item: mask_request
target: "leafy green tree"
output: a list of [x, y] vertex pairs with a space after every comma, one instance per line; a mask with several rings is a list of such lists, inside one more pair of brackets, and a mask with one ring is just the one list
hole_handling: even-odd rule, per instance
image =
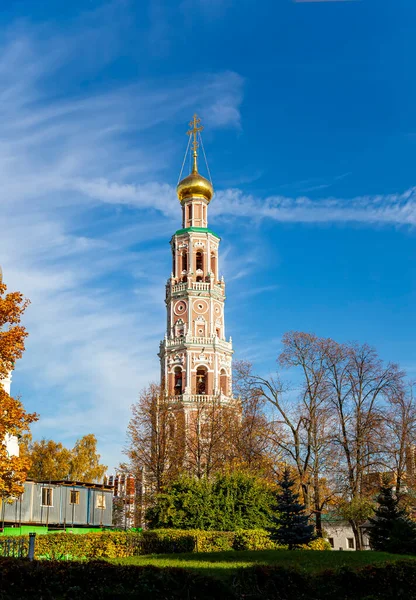
[[60, 480], [65, 479], [74, 481], [91, 482], [101, 482], [106, 471], [107, 466], [100, 464], [100, 456], [97, 452], [97, 440], [93, 434], [88, 434], [77, 440], [73, 449], [66, 448], [60, 443], [44, 439], [33, 442], [27, 439], [24, 454], [31, 460], [31, 467], [28, 476], [38, 480]]
[[52, 440], [41, 439], [43, 440], [32, 442], [29, 447], [29, 456], [32, 464], [28, 475], [30, 478], [38, 480], [59, 480], [67, 478], [69, 473], [71, 456], [71, 451], [63, 446], [61, 443], [57, 443]]
[[272, 495], [268, 486], [264, 481], [243, 472], [233, 472], [235, 473], [218, 475], [212, 480], [206, 478], [200, 479], [182, 476], [173, 482], [164, 492], [157, 495], [155, 504], [147, 511], [146, 516], [150, 528], [202, 529], [207, 530], [230, 531], [241, 529], [262, 528], [270, 524], [270, 520]]
[[281, 544], [288, 545], [289, 550], [294, 549], [310, 542], [314, 537], [314, 526], [309, 524], [309, 518], [305, 511], [305, 505], [299, 502], [299, 494], [294, 491], [295, 481], [291, 478], [289, 468], [286, 467], [279, 483], [281, 491], [275, 494], [275, 507], [276, 513], [273, 517], [273, 526], [269, 528], [271, 535], [271, 539]]
[[79, 439], [76, 443], [73, 449], [70, 464], [69, 478], [75, 481], [94, 482], [101, 482], [107, 469], [107, 466], [100, 464], [100, 456], [97, 452], [97, 440], [94, 434], [88, 434]]
[[345, 500], [338, 505], [338, 512], [341, 517], [349, 522], [353, 530], [357, 549], [362, 549], [364, 546], [362, 525], [365, 523], [374, 512], [374, 502], [366, 497], [360, 496], [356, 496], [349, 500]]
[[371, 546], [374, 550], [396, 552], [414, 552], [416, 548], [416, 525], [408, 519], [403, 509], [399, 508], [399, 500], [394, 494], [392, 485], [383, 481], [377, 500], [378, 505], [373, 516], [368, 519], [370, 523], [368, 530]]

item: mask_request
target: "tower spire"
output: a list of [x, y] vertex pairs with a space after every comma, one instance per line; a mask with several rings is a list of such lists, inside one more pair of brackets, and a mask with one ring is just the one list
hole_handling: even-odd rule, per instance
[[197, 137], [199, 132], [203, 130], [203, 126], [200, 125], [201, 120], [195, 112], [192, 121], [190, 121], [189, 125], [191, 129], [187, 131], [187, 135], [193, 135], [193, 140], [192, 144], [193, 152], [193, 164], [192, 173], [198, 173], [197, 156], [198, 158], [198, 149], [199, 145]]

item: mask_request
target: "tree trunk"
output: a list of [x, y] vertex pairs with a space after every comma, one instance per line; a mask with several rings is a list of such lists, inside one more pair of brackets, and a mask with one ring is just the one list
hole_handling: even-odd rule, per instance
[[315, 514], [316, 516], [316, 525], [315, 523], [316, 529], [316, 533], [319, 538], [323, 537], [322, 530], [322, 518], [321, 511], [318, 509]]
[[355, 521], [351, 520], [350, 523], [351, 527], [352, 527], [355, 540], [355, 546], [357, 551], [362, 549], [362, 541], [360, 529], [358, 525]]

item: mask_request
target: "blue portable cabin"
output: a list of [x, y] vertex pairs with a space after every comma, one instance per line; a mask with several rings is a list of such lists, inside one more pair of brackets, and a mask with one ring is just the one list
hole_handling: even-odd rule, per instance
[[1, 507], [0, 516], [2, 526], [18, 526], [27, 525], [46, 526], [51, 529], [63, 529], [67, 527], [87, 528], [112, 527], [113, 487], [106, 484], [97, 484], [62, 480], [58, 481], [41, 481], [27, 480], [24, 484], [24, 494], [11, 503], [4, 502]]

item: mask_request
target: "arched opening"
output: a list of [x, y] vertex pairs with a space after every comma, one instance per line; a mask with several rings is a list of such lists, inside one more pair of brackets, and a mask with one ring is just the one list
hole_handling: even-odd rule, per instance
[[196, 393], [199, 395], [205, 395], [208, 393], [207, 390], [208, 381], [207, 380], [207, 369], [204, 367], [200, 367], [197, 369], [196, 378]]
[[190, 222], [191, 224], [192, 220], [192, 204], [189, 204], [188, 209], [188, 219]]
[[197, 251], [196, 256], [196, 270], [203, 270], [203, 254], [201, 251]]
[[217, 272], [216, 257], [214, 253], [212, 253], [211, 256], [211, 271], [214, 275], [216, 279], [217, 276]]
[[228, 391], [228, 384], [226, 371], [223, 368], [220, 373], [220, 390], [222, 394], [227, 395]]
[[175, 277], [176, 275], [175, 253], [173, 251], [172, 256], [172, 273], [173, 273]]
[[182, 393], [182, 371], [180, 367], [175, 367], [174, 372], [174, 394], [175, 396], [183, 394]]
[[182, 269], [180, 270], [184, 271], [187, 271], [188, 269], [187, 251], [183, 251], [181, 257], [182, 261], [181, 259], [182, 264], [181, 265]]
[[175, 324], [175, 337], [180, 337], [184, 336], [184, 323], [182, 319], [179, 319]]

